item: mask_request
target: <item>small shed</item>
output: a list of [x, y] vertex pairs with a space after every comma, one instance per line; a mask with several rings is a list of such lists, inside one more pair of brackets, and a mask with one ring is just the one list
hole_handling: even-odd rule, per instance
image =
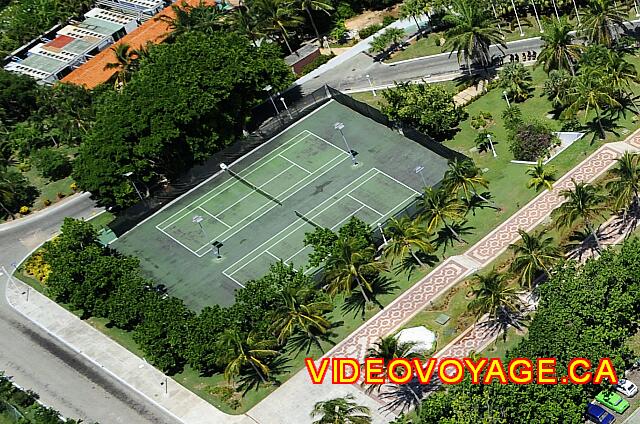
[[315, 45], [311, 44], [305, 44], [300, 48], [293, 53], [285, 57], [285, 63], [290, 66], [295, 75], [297, 76], [301, 75], [303, 68], [312, 62], [321, 55], [319, 47]]

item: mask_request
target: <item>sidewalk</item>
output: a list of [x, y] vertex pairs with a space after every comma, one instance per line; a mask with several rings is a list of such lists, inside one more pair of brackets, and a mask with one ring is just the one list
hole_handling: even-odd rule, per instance
[[196, 424], [214, 423], [237, 424], [255, 424], [257, 423], [245, 415], [233, 416], [223, 413], [149, 364], [49, 299], [16, 279], [11, 278], [7, 285], [6, 298], [12, 307], [84, 357], [176, 418], [185, 423]]

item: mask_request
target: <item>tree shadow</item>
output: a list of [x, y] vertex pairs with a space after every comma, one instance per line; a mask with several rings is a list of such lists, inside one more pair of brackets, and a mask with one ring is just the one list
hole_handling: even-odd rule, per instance
[[[601, 137], [602, 134], [600, 124], [605, 131], [605, 138], [607, 132], [611, 132], [618, 137], [621, 135], [619, 131], [622, 127], [617, 123], [617, 119], [609, 114], [601, 116], [600, 122], [599, 124], [597, 117], [589, 121], [584, 125], [583, 129], [586, 133], [591, 135], [590, 144], [592, 145], [597, 142], [603, 140]], [[621, 112], [611, 112], [617, 114]]]
[[381, 296], [391, 294], [399, 288], [393, 280], [385, 276], [379, 275], [371, 281], [372, 291], [365, 290], [367, 295], [369, 298], [369, 302], [367, 302], [362, 293], [358, 290], [352, 292], [352, 294], [347, 297], [341, 309], [344, 314], [353, 313], [356, 318], [359, 314], [364, 322], [366, 312], [376, 306], [383, 310], [384, 306], [378, 299]]
[[524, 308], [520, 308], [516, 310], [502, 311], [495, 319], [489, 319], [477, 324], [480, 326], [487, 329], [492, 336], [496, 336], [496, 341], [498, 335], [502, 334], [502, 338], [503, 342], [506, 342], [508, 328], [514, 328], [519, 331], [521, 331], [526, 328], [530, 317], [525, 314]]
[[238, 381], [237, 392], [241, 391], [244, 397], [250, 390], [257, 390], [262, 386], [279, 386], [283, 383], [274, 377], [281, 375], [289, 371], [291, 367], [288, 363], [290, 359], [280, 354], [279, 356], [267, 361], [266, 365], [270, 368], [270, 377], [266, 382], [262, 380], [254, 368], [250, 366], [243, 370], [243, 373], [241, 377]]
[[[421, 266], [412, 255], [406, 255], [399, 264], [394, 267], [393, 270], [396, 276], [406, 272], [407, 276], [407, 279], [410, 279], [412, 274], [414, 270], [419, 269]], [[415, 252], [416, 255], [420, 260], [425, 267], [431, 267], [438, 263], [439, 259], [437, 255], [424, 253], [425, 252]]]
[[309, 333], [301, 331], [295, 333], [287, 340], [286, 350], [290, 352], [296, 351], [295, 358], [299, 356], [302, 351], [304, 351], [307, 356], [311, 349], [315, 347], [319, 349], [324, 355], [325, 351], [322, 345], [323, 342], [335, 345], [335, 341], [334, 338], [338, 336], [333, 330], [345, 324], [344, 321], [338, 321], [332, 323], [328, 331], [324, 333], [320, 332], [311, 326]]
[[385, 386], [378, 398], [386, 402], [384, 406], [380, 408], [380, 411], [385, 412], [403, 413], [420, 407], [421, 401], [424, 397], [434, 392], [439, 389], [441, 385], [438, 379], [434, 379], [428, 384], [421, 384], [415, 376], [411, 381], [406, 384], [389, 384]]

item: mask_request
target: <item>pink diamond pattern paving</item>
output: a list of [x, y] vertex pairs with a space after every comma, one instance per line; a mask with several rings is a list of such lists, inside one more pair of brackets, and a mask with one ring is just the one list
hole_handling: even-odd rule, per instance
[[329, 357], [352, 357], [361, 360], [365, 357], [366, 349], [381, 337], [388, 335], [422, 309], [431, 301], [448, 287], [465, 276], [471, 269], [459, 263], [453, 258], [449, 258], [424, 278], [404, 293], [388, 306], [349, 336], [325, 355]]
[[606, 145], [604, 145], [577, 167], [558, 181], [551, 192], [544, 192], [502, 224], [495, 230], [471, 248], [466, 254], [484, 266], [493, 260], [495, 256], [501, 253], [512, 243], [518, 239], [518, 229], [530, 230], [546, 218], [564, 200], [559, 194], [561, 190], [573, 187], [572, 179], [581, 182], [589, 182], [594, 180], [614, 164], [615, 159], [620, 156], [619, 152]]
[[640, 148], [640, 132], [636, 130], [636, 132], [626, 139], [625, 141], [632, 146], [638, 148]]
[[435, 355], [439, 358], [463, 358], [468, 357], [471, 352], [474, 351], [478, 353], [489, 343], [493, 340], [495, 333], [485, 326], [481, 325], [474, 325], [470, 331], [453, 343], [447, 346]]

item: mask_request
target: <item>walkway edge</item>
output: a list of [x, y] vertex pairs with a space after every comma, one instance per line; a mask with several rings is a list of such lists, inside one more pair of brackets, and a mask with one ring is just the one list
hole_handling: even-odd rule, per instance
[[[20, 314], [35, 324], [48, 334], [108, 374], [122, 384], [135, 392], [180, 422], [187, 424], [203, 424], [211, 422], [210, 418], [216, 419], [216, 423], [232, 424], [236, 423], [241, 424], [249, 423], [249, 417], [243, 415], [227, 415], [154, 367], [146, 361], [131, 352], [101, 332], [80, 319], [47, 297], [36, 291], [21, 281], [15, 279], [5, 268], [0, 267], [8, 277], [8, 283], [5, 292], [5, 297], [9, 305]], [[59, 334], [62, 330], [69, 329], [69, 322], [56, 331], [54, 323], [50, 322], [46, 324], [35, 318], [28, 307], [41, 311], [46, 308], [51, 319], [71, 320], [70, 324], [81, 328], [92, 342], [99, 341], [104, 341], [121, 352], [108, 352], [122, 354], [122, 358], [112, 358], [118, 363], [131, 365], [132, 361], [138, 363], [136, 370], [128, 369], [127, 374], [141, 373], [147, 370], [151, 370], [148, 376], [141, 376], [161, 383], [165, 381], [173, 386], [169, 391], [167, 397], [162, 397], [160, 401], [143, 389], [135, 385], [102, 363], [92, 355], [76, 346], [69, 338]], [[185, 399], [178, 399], [183, 405], [164, 405], [176, 397], [185, 398], [185, 393], [190, 406], [184, 405]], [[24, 288], [29, 291], [30, 301], [23, 300]], [[177, 406], [183, 406], [186, 412], [181, 414], [175, 410]], [[107, 356], [107, 349], [99, 349]], [[34, 302], [41, 303], [37, 306], [33, 306]], [[71, 333], [79, 334], [72, 329]], [[160, 389], [160, 385], [156, 382], [156, 386]], [[255, 420], [251, 419], [251, 423], [255, 424]]]

